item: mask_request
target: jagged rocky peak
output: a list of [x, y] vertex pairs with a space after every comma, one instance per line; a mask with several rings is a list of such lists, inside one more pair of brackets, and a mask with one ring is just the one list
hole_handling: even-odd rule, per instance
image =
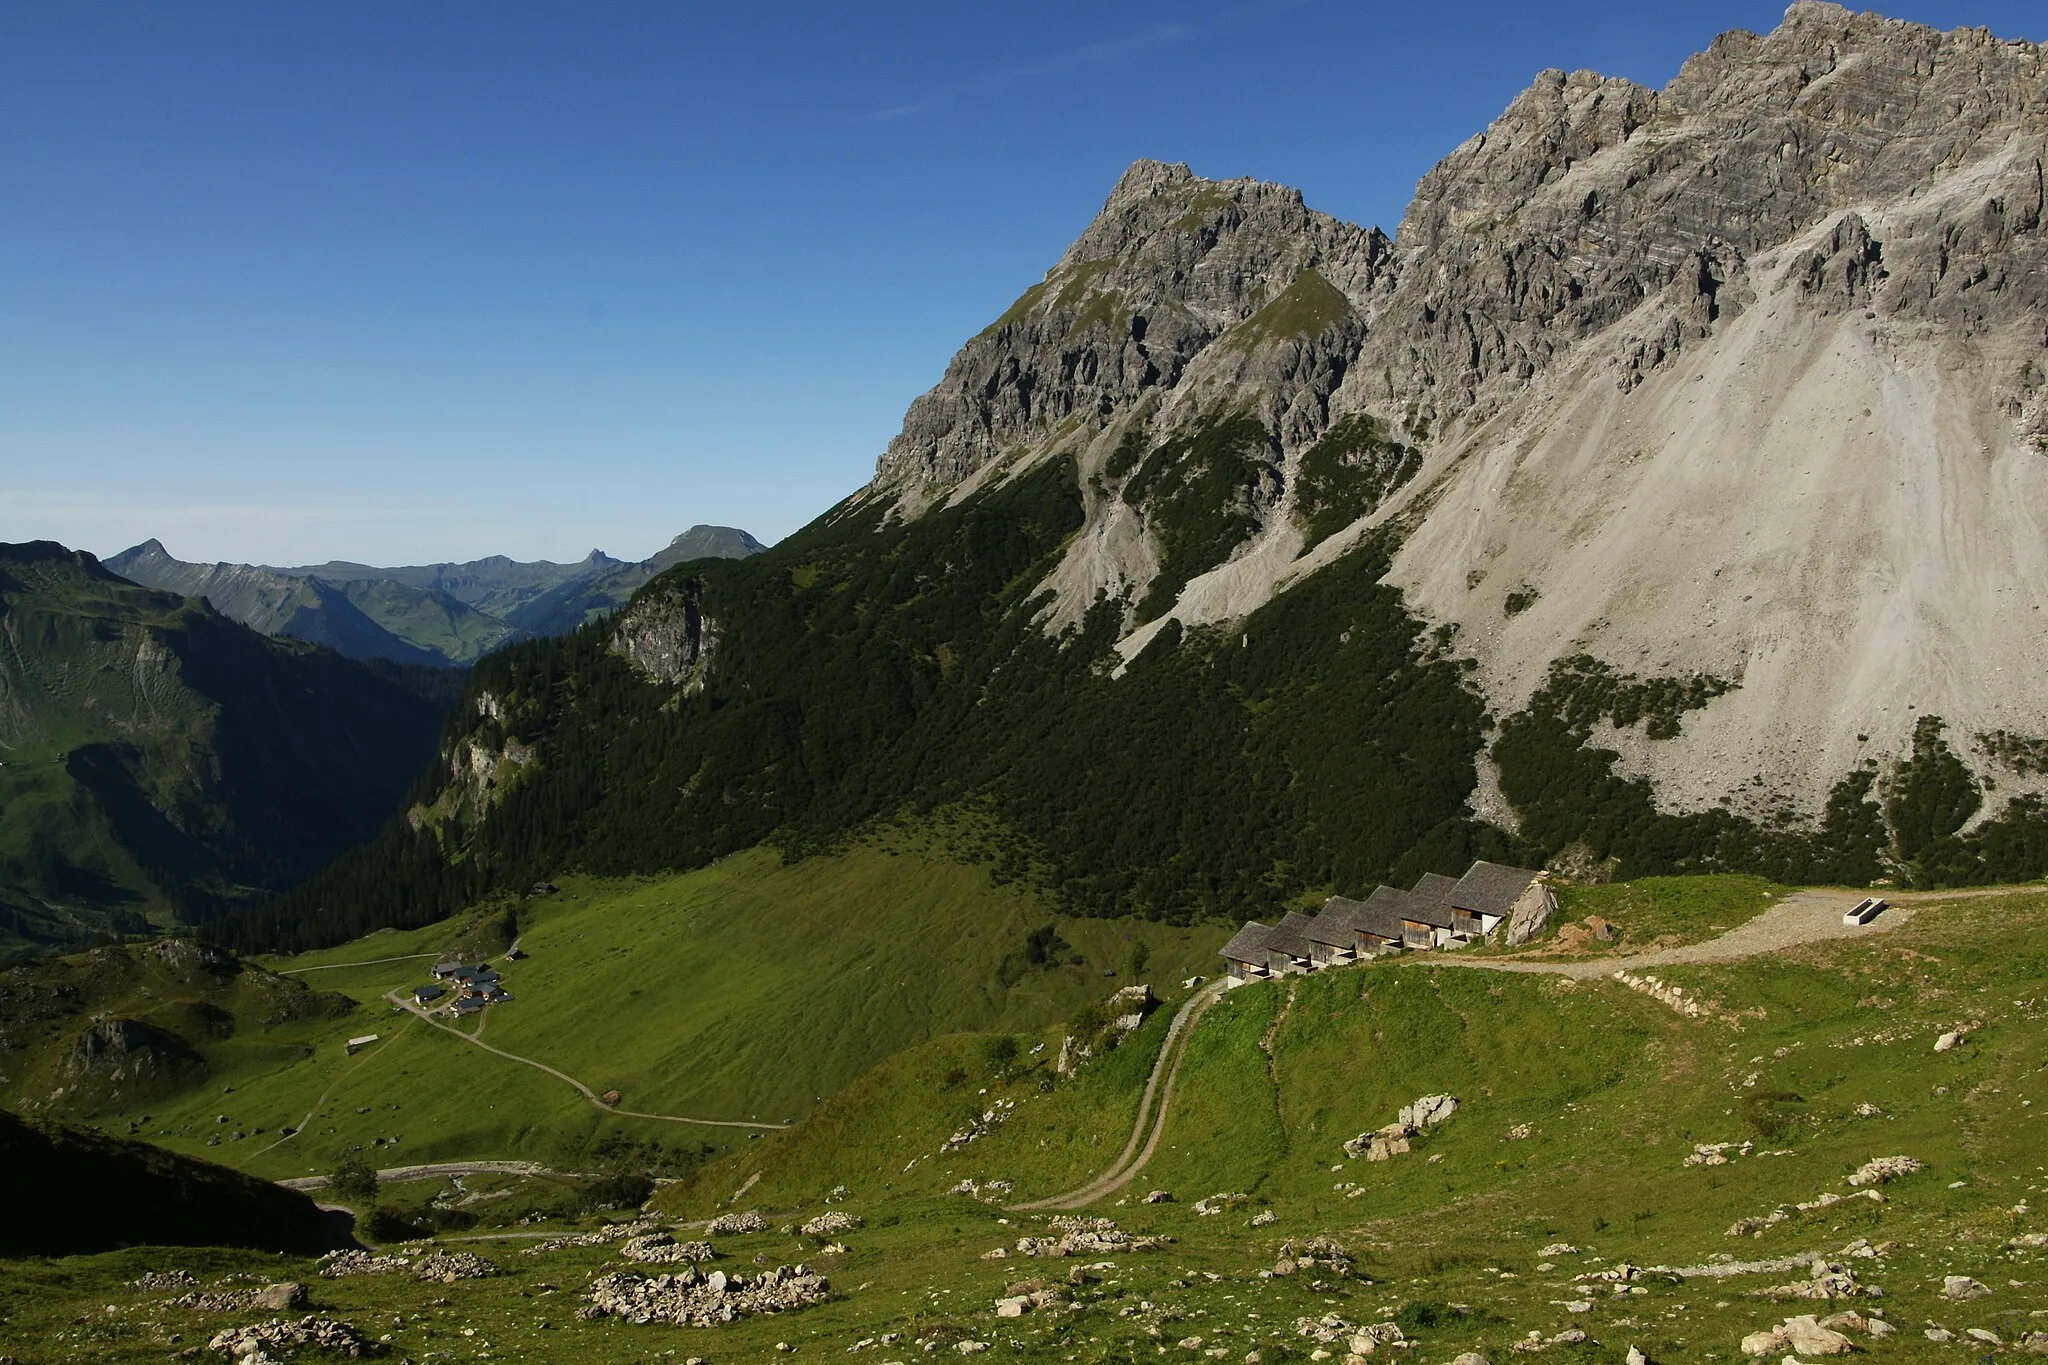
[[[1661, 316], [1640, 319], [1633, 360], [1656, 365], [1749, 301], [1751, 261], [1851, 209], [1865, 212], [1869, 265], [1895, 234], [1907, 278], [1896, 280], [1888, 311], [1976, 324], [2039, 308], [2048, 282], [2031, 242], [2025, 265], [1987, 260], [2039, 226], [2044, 109], [2048, 109], [2041, 48], [1971, 29], [1947, 33], [1830, 4], [1801, 2], [1769, 36], [1732, 31], [1692, 58], [1662, 92], [1588, 72], [1545, 71], [1484, 132], [1460, 146], [1425, 176], [1396, 236], [1393, 290], [1342, 402], [1407, 406], [1436, 419], [1475, 425], [1566, 350], [1650, 303]], [[1961, 293], [1987, 281], [1994, 287], [1966, 300]]]
[[[1218, 337], [1255, 322], [1254, 333], [1314, 337], [1354, 316], [1374, 287], [1389, 244], [1383, 235], [1308, 209], [1297, 190], [1250, 180], [1214, 181], [1196, 176], [1185, 166], [1140, 160], [1121, 177], [1101, 211], [1052, 270], [955, 356], [940, 384], [916, 401], [878, 464], [876, 488], [912, 511], [999, 461], [1029, 452], [1054, 434], [1100, 431], [1153, 395], [1174, 390], [1196, 360]], [[1289, 405], [1267, 402], [1275, 417]]]

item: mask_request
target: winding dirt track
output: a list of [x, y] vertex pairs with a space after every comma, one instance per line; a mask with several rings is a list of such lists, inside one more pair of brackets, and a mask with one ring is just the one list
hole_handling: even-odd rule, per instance
[[394, 992], [385, 996], [390, 1002], [428, 1024], [494, 1055], [537, 1069], [566, 1083], [582, 1095], [589, 1104], [605, 1113], [702, 1126], [725, 1127], [769, 1131], [786, 1129], [789, 1124], [728, 1120], [714, 1120], [629, 1110], [605, 1104], [591, 1088], [568, 1074], [536, 1060], [506, 1051], [483, 1041], [479, 1038], [431, 1018], [426, 1012]]
[[[1421, 959], [1427, 964], [1509, 972], [1553, 974], [1585, 979], [1671, 964], [1738, 960], [1826, 940], [1869, 937], [1905, 927], [1921, 904], [2012, 893], [2008, 888], [1966, 891], [1903, 893], [1887, 897], [1891, 906], [1869, 925], [1844, 925], [1843, 913], [1863, 898], [1852, 891], [1814, 890], [1796, 892], [1748, 922], [1709, 941], [1629, 955], [1572, 960], [1544, 960], [1467, 958], [1449, 952], [1429, 954]], [[1221, 995], [1228, 982], [1219, 980], [1192, 997], [1177, 1015], [1148, 1082], [1128, 1144], [1112, 1166], [1088, 1185], [1058, 1196], [1011, 1206], [1018, 1210], [1069, 1210], [1085, 1207], [1128, 1185], [1150, 1160], [1163, 1136], [1180, 1067], [1197, 1020]]]
[[297, 968], [279, 968], [275, 974], [282, 975], [298, 974], [323, 970], [342, 970], [401, 961], [440, 957], [440, 953], [416, 953], [367, 960], [326, 964]]
[[1180, 1067], [1196, 1022], [1227, 988], [1227, 979], [1220, 979], [1197, 992], [1182, 1007], [1172, 1023], [1141, 1098], [1133, 1129], [1125, 1148], [1109, 1169], [1089, 1184], [1066, 1194], [1012, 1206], [1019, 1210], [1078, 1209], [1103, 1198], [1128, 1184], [1150, 1160], [1162, 1137]]

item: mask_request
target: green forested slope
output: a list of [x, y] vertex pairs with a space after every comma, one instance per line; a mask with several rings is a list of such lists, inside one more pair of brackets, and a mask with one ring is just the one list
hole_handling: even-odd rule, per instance
[[423, 680], [382, 665], [374, 669], [310, 646], [265, 638], [196, 602], [141, 588], [104, 571], [91, 556], [36, 542], [0, 548], [0, 948], [30, 942], [73, 943], [94, 932], [140, 929], [146, 921], [199, 920], [283, 889], [379, 828], [432, 748], [444, 706]]

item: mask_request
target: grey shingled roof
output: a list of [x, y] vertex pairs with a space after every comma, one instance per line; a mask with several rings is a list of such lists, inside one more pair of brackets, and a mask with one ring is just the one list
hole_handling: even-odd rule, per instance
[[1538, 875], [1532, 871], [1478, 860], [1458, 882], [1447, 899], [1452, 906], [1475, 913], [1504, 917], [1510, 913], [1514, 904]]
[[1427, 873], [1420, 877], [1410, 894], [1411, 918], [1438, 927], [1450, 927], [1454, 921], [1446, 899], [1458, 884], [1457, 880], [1441, 874]]
[[1305, 931], [1312, 928], [1313, 922], [1309, 917], [1298, 912], [1289, 912], [1270, 933], [1266, 941], [1269, 950], [1279, 951], [1294, 957], [1305, 959], [1311, 956], [1308, 940]]
[[1220, 952], [1230, 961], [1263, 962], [1267, 947], [1267, 938], [1272, 932], [1271, 927], [1255, 921], [1244, 924]]
[[1400, 940], [1404, 935], [1403, 919], [1408, 917], [1406, 912], [1410, 894], [1395, 887], [1379, 886], [1350, 914], [1355, 928], [1387, 939]]
[[1335, 909], [1327, 902], [1316, 916], [1306, 917], [1306, 926], [1301, 932], [1310, 942], [1350, 950], [1355, 946], [1355, 933], [1348, 917], [1340, 907]]

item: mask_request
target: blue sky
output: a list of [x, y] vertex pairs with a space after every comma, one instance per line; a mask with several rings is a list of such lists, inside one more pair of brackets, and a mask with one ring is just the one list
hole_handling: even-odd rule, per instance
[[[54, 538], [104, 554], [157, 534], [182, 558], [280, 561], [578, 557], [593, 546], [638, 558], [698, 520], [784, 536], [863, 483], [911, 398], [935, 382], [954, 349], [1041, 276], [1135, 157], [1185, 161], [1204, 176], [1250, 175], [1301, 186], [1311, 206], [1392, 231], [1418, 177], [1548, 66], [1594, 69], [1660, 85], [1723, 28], [1774, 26], [1780, 3], [1272, 4], [788, 5], [437, 3], [310, 5], [0, 1], [0, 539]], [[1888, 12], [1945, 27], [1980, 23], [2005, 36], [2048, 37], [2038, 0], [1898, 0]]]

